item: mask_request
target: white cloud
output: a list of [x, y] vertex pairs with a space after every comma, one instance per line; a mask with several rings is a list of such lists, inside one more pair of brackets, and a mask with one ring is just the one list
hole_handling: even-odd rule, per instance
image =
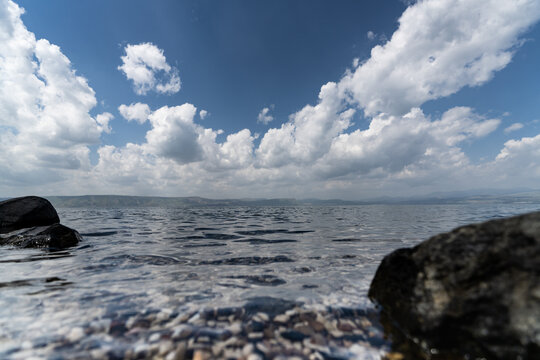
[[540, 159], [540, 135], [533, 137], [525, 137], [520, 140], [515, 140], [515, 139], [507, 141], [504, 145], [504, 147], [501, 151], [497, 156], [496, 160], [514, 160], [519, 159], [523, 160], [522, 163], [530, 163], [531, 165], [534, 163], [538, 164], [538, 161], [530, 161], [533, 160]]
[[[99, 147], [97, 166], [90, 165], [88, 144], [98, 142], [102, 133], [110, 131], [111, 114], [104, 113], [92, 118], [88, 113], [95, 105], [95, 96], [85, 79], [75, 74], [68, 60], [57, 47], [44, 40], [37, 41], [20, 20], [20, 9], [10, 1], [0, 0], [0, 170], [0, 189], [16, 188], [22, 180], [31, 182], [30, 173], [39, 179], [39, 191], [52, 193], [103, 192], [142, 194], [225, 196], [359, 197], [410, 191], [449, 190], [466, 187], [527, 183], [540, 177], [540, 136], [508, 141], [494, 161], [476, 164], [469, 159], [462, 146], [490, 134], [501, 124], [499, 119], [487, 118], [467, 107], [455, 107], [436, 117], [424, 114], [420, 106], [426, 101], [449, 95], [464, 87], [481, 85], [509, 63], [520, 42], [519, 36], [540, 17], [540, 3], [532, 0], [420, 1], [401, 16], [399, 27], [388, 43], [374, 48], [369, 59], [357, 60], [341, 80], [322, 85], [316, 104], [304, 106], [284, 123], [262, 134], [259, 146], [254, 145], [256, 137], [247, 129], [231, 134], [201, 126], [195, 119], [204, 119], [208, 113], [188, 103], [178, 106], [164, 106], [152, 112], [147, 104], [120, 105], [118, 110], [124, 118], [142, 123], [148, 120], [150, 129], [142, 143]], [[153, 91], [171, 93], [181, 88], [176, 69], [168, 65], [162, 50], [149, 43], [127, 46], [121, 69], [141, 94]], [[267, 107], [259, 113], [262, 122], [270, 121], [272, 107]], [[364, 110], [366, 117], [355, 117], [357, 110]]]
[[109, 123], [114, 117], [111, 113], [105, 112], [96, 116], [96, 121], [99, 125], [100, 132], [101, 131], [107, 133], [111, 133], [112, 130], [109, 124]]
[[152, 128], [146, 135], [147, 142], [144, 146], [145, 150], [150, 153], [172, 159], [181, 164], [203, 160], [203, 149], [199, 142], [200, 128], [192, 121], [196, 113], [196, 108], [190, 104], [185, 104], [180, 106], [170, 107], [165, 106], [152, 113], [149, 117]]
[[290, 163], [302, 163], [311, 162], [324, 155], [329, 149], [334, 138], [348, 128], [355, 111], [351, 109], [345, 110], [343, 105], [342, 94], [336, 83], [331, 82], [321, 87], [319, 95], [319, 103], [314, 106], [308, 105], [290, 117], [290, 121], [284, 124], [278, 129], [269, 129], [262, 139], [259, 147], [256, 151], [259, 167], [280, 167]]
[[479, 166], [477, 177], [485, 183], [486, 182], [505, 185], [510, 184], [517, 187], [527, 187], [538, 188], [538, 184], [540, 180], [540, 134], [533, 137], [524, 137], [520, 139], [513, 139], [506, 142], [503, 148], [492, 162]]
[[[364, 195], [372, 196], [377, 190], [387, 194], [388, 189], [408, 189], [421, 185], [422, 189], [448, 190], [461, 186], [486, 185], [487, 181], [482, 175], [496, 173], [493, 169], [503, 165], [503, 154], [492, 164], [472, 164], [460, 145], [490, 134], [500, 125], [500, 120], [483, 117], [467, 107], [454, 107], [435, 119], [425, 115], [419, 106], [426, 101], [451, 94], [466, 86], [477, 86], [489, 80], [495, 72], [507, 65], [520, 41], [518, 36], [540, 17], [539, 5], [531, 1], [508, 2], [484, 1], [454, 2], [443, 0], [419, 2], [402, 15], [399, 28], [387, 44], [373, 48], [371, 57], [364, 62], [356, 61], [352, 70], [336, 83], [330, 82], [322, 87], [316, 105], [307, 105], [279, 127], [270, 129], [263, 135], [258, 147], [254, 149], [254, 138], [248, 130], [229, 135], [224, 143], [217, 142], [218, 131], [204, 128], [194, 122], [195, 108], [188, 103], [180, 107], [159, 109], [150, 116], [152, 125], [146, 143], [112, 151], [126, 161], [136, 154], [146, 157], [145, 164], [155, 170], [148, 172], [155, 181], [166, 181], [168, 185], [186, 186], [240, 193], [250, 192], [262, 194], [263, 189], [274, 195], [290, 191], [292, 196], [338, 193], [360, 193], [358, 189], [365, 187]], [[369, 127], [349, 132], [357, 106], [368, 114]], [[264, 108], [260, 117], [270, 116], [270, 108]], [[507, 143], [506, 147], [515, 154], [517, 150]]]
[[[252, 161], [253, 151], [253, 138], [249, 130], [245, 129], [227, 136], [226, 141], [222, 143], [217, 142], [217, 137], [222, 131], [202, 127], [194, 121], [198, 110], [191, 104], [187, 103], [182, 105], [172, 107], [164, 106], [149, 114], [148, 118], [150, 122], [151, 128], [146, 134], [146, 142], [140, 145], [130, 144], [130, 154], [134, 153], [133, 149], [138, 148], [137, 152], [153, 159], [154, 164], [157, 158], [169, 159], [180, 165], [196, 163], [209, 171], [219, 171], [225, 169], [237, 168], [248, 165]], [[119, 153], [110, 147], [105, 147], [105, 154]]]
[[520, 44], [519, 36], [540, 18], [540, 3], [536, 0], [486, 0], [466, 1], [440, 0], [438, 1], [421, 1], [408, 8], [399, 19], [400, 26], [387, 43], [376, 46], [372, 49], [370, 58], [342, 80], [340, 84], [364, 110], [367, 115], [372, 116], [382, 112], [401, 115], [429, 100], [435, 99], [453, 94], [465, 86], [478, 86], [491, 79], [494, 73], [505, 67], [511, 60], [516, 47]]
[[504, 130], [505, 133], [508, 133], [522, 129], [524, 126], [523, 124], [518, 122], [519, 123], [514, 123], [506, 128]]
[[124, 49], [125, 55], [121, 57], [123, 63], [118, 67], [125, 75], [128, 79], [133, 81], [134, 89], [137, 94], [144, 95], [152, 90], [159, 93], [168, 94], [176, 93], [180, 90], [181, 84], [177, 69], [168, 64], [162, 50], [152, 43], [142, 43], [136, 45], [128, 44]]
[[148, 105], [138, 102], [127, 105], [123, 104], [118, 107], [120, 113], [126, 120], [131, 121], [136, 121], [141, 124], [147, 121], [149, 114], [150, 116], [151, 111]]
[[257, 120], [258, 123], [262, 123], [266, 125], [272, 121], [274, 120], [273, 116], [269, 114], [271, 110], [272, 107], [272, 110], [274, 106], [273, 105], [270, 107], [266, 107], [262, 109], [258, 115]]
[[391, 116], [383, 114], [373, 118], [368, 129], [364, 130], [357, 130], [348, 134], [342, 134], [333, 141], [331, 149], [317, 162], [315, 167], [322, 177], [329, 178], [353, 174], [370, 174], [382, 178], [402, 174], [410, 173], [415, 166], [415, 172], [428, 167], [432, 169], [442, 166], [447, 167], [453, 167], [467, 165], [468, 161], [465, 155], [456, 145], [466, 140], [485, 136], [496, 129], [499, 123], [497, 119], [485, 119], [473, 113], [471, 108], [459, 107], [449, 110], [442, 115], [441, 119], [433, 120], [427, 118], [419, 108], [415, 108], [403, 116]]
[[376, 38], [376, 34], [372, 31], [368, 31], [367, 34], [367, 38], [370, 40], [374, 40]]
[[10, 0], [0, 0], [0, 127], [2, 131], [0, 137], [0, 183], [16, 182], [25, 183], [55, 181], [62, 179], [66, 174], [63, 170], [90, 169], [88, 145], [98, 143], [102, 132], [109, 132], [108, 122], [111, 116], [102, 113], [95, 118], [88, 114], [96, 104], [95, 94], [86, 79], [76, 74], [69, 60], [61, 51], [59, 47], [44, 39], [36, 40], [34, 34], [27, 30], [20, 18], [24, 10]]

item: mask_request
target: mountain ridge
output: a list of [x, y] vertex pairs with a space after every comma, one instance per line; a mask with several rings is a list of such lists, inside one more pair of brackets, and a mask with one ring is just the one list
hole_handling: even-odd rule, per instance
[[253, 198], [231, 199], [213, 199], [196, 196], [182, 197], [140, 196], [118, 195], [93, 195], [71, 196], [44, 196], [56, 207], [103, 207], [107, 208], [116, 207], [171, 207], [216, 206], [326, 206], [371, 205], [392, 205], [453, 204], [482, 204], [525, 203], [529, 204], [540, 203], [540, 190], [528, 190], [521, 192], [514, 192], [510, 191], [492, 195], [486, 194], [469, 195], [465, 193], [440, 193], [423, 196], [399, 197], [381, 197], [362, 200], [323, 199], [312, 198], [306, 199], [282, 198]]

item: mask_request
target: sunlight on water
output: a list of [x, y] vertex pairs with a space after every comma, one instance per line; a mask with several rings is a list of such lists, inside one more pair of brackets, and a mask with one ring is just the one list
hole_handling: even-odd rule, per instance
[[380, 206], [319, 207], [239, 207], [170, 209], [158, 208], [136, 209], [58, 209], [62, 223], [78, 230], [84, 239], [78, 247], [59, 252], [48, 252], [40, 250], [3, 248], [0, 263], [0, 357], [23, 358], [30, 354], [60, 353], [63, 349], [49, 345], [60, 339], [71, 336], [74, 328], [110, 328], [110, 322], [117, 317], [156, 312], [185, 313], [212, 306], [238, 306], [250, 298], [265, 296], [303, 302], [307, 306], [342, 306], [367, 309], [371, 306], [366, 296], [373, 275], [382, 257], [397, 248], [412, 246], [434, 234], [447, 231], [459, 225], [536, 210], [538, 205], [420, 205]]

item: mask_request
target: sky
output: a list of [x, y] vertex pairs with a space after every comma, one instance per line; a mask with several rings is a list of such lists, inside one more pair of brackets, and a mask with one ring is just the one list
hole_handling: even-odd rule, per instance
[[364, 1], [294, 0], [251, 1], [169, 0], [88, 0], [70, 1], [0, 0], [0, 196], [105, 194], [242, 198], [283, 197], [357, 200], [382, 196], [415, 196], [441, 192], [540, 188], [540, 3], [536, 0], [374, 0]]

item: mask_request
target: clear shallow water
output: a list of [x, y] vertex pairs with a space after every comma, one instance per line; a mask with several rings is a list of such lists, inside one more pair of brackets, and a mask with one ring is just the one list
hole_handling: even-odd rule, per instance
[[183, 313], [212, 306], [237, 306], [255, 295], [302, 301], [309, 306], [344, 306], [365, 309], [371, 306], [366, 296], [370, 282], [381, 259], [395, 248], [412, 246], [432, 235], [449, 230], [460, 225], [537, 210], [539, 205], [507, 205], [392, 205], [333, 207], [240, 207], [171, 209], [157, 208], [135, 209], [58, 209], [62, 223], [78, 230], [84, 239], [78, 247], [59, 252], [47, 252], [43, 250], [0, 248], [0, 358], [24, 358], [35, 355], [53, 358], [62, 353], [46, 345], [59, 338], [73, 335], [73, 329], [110, 324], [110, 319], [126, 314], [158, 312]]

